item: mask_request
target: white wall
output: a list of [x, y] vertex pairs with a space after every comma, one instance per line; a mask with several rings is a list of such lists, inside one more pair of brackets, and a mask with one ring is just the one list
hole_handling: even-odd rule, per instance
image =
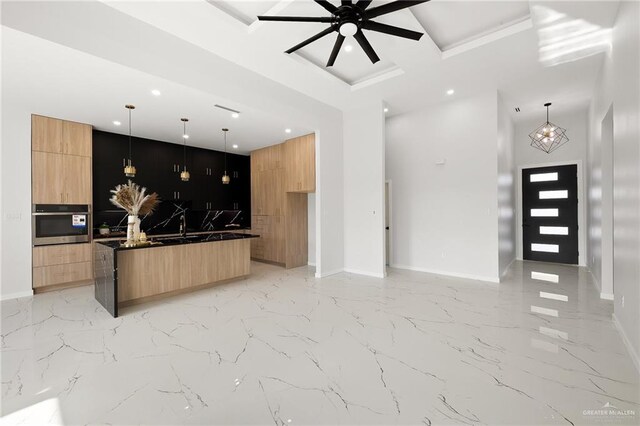
[[516, 253], [518, 259], [522, 259], [522, 213], [521, 190], [521, 168], [572, 163], [578, 164], [578, 196], [579, 200], [578, 209], [578, 231], [579, 264], [585, 266], [588, 255], [587, 244], [587, 193], [586, 189], [587, 183], [584, 171], [587, 161], [588, 121], [588, 113], [587, 108], [555, 114], [552, 106], [550, 110], [550, 121], [566, 129], [569, 142], [549, 154], [530, 146], [530, 139], [528, 135], [545, 121], [546, 117], [545, 109], [541, 105], [539, 118], [518, 121], [515, 126], [515, 137], [516, 187], [517, 198], [516, 203]]
[[[601, 264], [603, 293], [610, 287], [614, 295], [614, 321], [638, 369], [640, 369], [640, 119], [640, 7], [639, 2], [621, 1], [613, 32], [612, 53], [605, 58], [595, 89], [590, 108], [591, 130], [589, 144], [589, 167], [592, 197], [590, 201], [591, 214], [590, 229], [590, 245], [593, 249], [592, 268], [596, 269]], [[613, 150], [608, 145], [606, 135], [608, 131], [605, 118], [611, 106], [613, 111]], [[609, 286], [606, 280], [607, 259], [612, 259], [613, 286]], [[605, 233], [611, 232], [609, 228], [613, 228], [613, 242], [608, 242]], [[612, 225], [608, 224], [606, 216], [612, 207]], [[607, 190], [612, 187], [614, 192], [607, 197]]]
[[515, 224], [516, 208], [515, 180], [516, 174], [514, 144], [514, 126], [509, 113], [500, 96], [498, 96], [497, 116], [498, 120], [497, 125], [497, 165], [498, 169], [497, 184], [497, 204], [498, 220], [499, 274], [502, 278], [508, 267], [516, 257], [516, 233]]
[[8, 105], [3, 97], [2, 102], [2, 128], [1, 132], [2, 142], [0, 160], [0, 166], [2, 174], [2, 183], [1, 192], [3, 209], [2, 214], [2, 238], [1, 242], [2, 266], [0, 281], [0, 299], [7, 299], [32, 295], [31, 237], [31, 114], [23, 105]]
[[614, 305], [615, 318], [640, 371], [640, 177], [640, 18], [640, 2], [622, 1], [613, 32], [612, 73], [607, 77], [612, 78], [612, 83], [603, 83], [607, 87], [613, 87], [614, 132], [613, 169], [614, 192], [613, 197], [613, 216], [614, 238], [613, 242], [614, 260], [613, 267], [615, 300]]
[[308, 196], [308, 261], [308, 265], [315, 266], [316, 264], [316, 219], [315, 221], [316, 210], [315, 193], [309, 193]]
[[[588, 155], [588, 166], [587, 170], [589, 190], [588, 203], [588, 259], [587, 263], [594, 277], [594, 281], [602, 297], [613, 299], [613, 139], [614, 135], [613, 124], [613, 109], [611, 105], [603, 117], [599, 117], [599, 113], [590, 108], [589, 112], [590, 120], [590, 125]], [[599, 98], [594, 96], [594, 100]]]
[[385, 220], [385, 120], [382, 102], [377, 102], [369, 106], [344, 112], [343, 120], [344, 124], [344, 248], [345, 271], [380, 277], [384, 277], [386, 272], [384, 228]]
[[[497, 282], [499, 280], [497, 190], [497, 92], [490, 91], [389, 118], [386, 127], [386, 176], [393, 184], [392, 204], [393, 254], [391, 266]], [[447, 164], [438, 165], [443, 159]]]

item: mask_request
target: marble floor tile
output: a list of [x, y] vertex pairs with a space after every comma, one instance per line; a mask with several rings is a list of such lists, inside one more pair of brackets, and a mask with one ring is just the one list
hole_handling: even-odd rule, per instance
[[582, 268], [533, 262], [514, 262], [501, 285], [392, 269], [384, 280], [344, 273], [316, 280], [310, 267], [289, 270], [254, 262], [250, 278], [165, 300], [123, 309], [119, 318], [114, 319], [94, 300], [91, 286], [1, 302], [1, 332], [2, 424], [277, 424], [468, 424], [472, 425], [517, 424], [640, 424], [640, 379], [611, 320], [612, 304], [599, 298], [588, 271]]

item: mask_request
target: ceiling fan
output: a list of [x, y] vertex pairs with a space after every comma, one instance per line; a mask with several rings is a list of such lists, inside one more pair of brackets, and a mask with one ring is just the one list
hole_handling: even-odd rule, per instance
[[379, 6], [368, 9], [373, 0], [357, 0], [354, 4], [353, 0], [341, 0], [341, 6], [336, 6], [326, 0], [313, 0], [332, 14], [330, 17], [267, 16], [258, 16], [259, 20], [266, 21], [306, 22], [323, 23], [329, 23], [331, 26], [286, 51], [289, 54], [335, 31], [338, 35], [326, 66], [329, 67], [333, 66], [346, 36], [353, 36], [370, 59], [374, 64], [380, 60], [373, 48], [361, 30], [374, 31], [414, 40], [419, 40], [423, 34], [415, 31], [372, 21], [371, 19], [425, 2], [430, 0], [398, 0]]

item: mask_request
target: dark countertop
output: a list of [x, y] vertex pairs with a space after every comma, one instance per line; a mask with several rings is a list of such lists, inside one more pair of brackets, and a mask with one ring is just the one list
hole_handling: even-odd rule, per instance
[[190, 234], [185, 237], [159, 237], [151, 238], [151, 244], [132, 247], [126, 247], [122, 245], [121, 240], [115, 241], [102, 241], [96, 240], [95, 243], [106, 246], [116, 251], [143, 249], [159, 247], [164, 247], [178, 245], [204, 243], [235, 240], [240, 239], [244, 239], [259, 238], [259, 235], [228, 232], [227, 233], [221, 232], [223, 233], [198, 234], [196, 235]]
[[[223, 230], [195, 231], [190, 230], [190, 227], [187, 234], [192, 235], [201, 235], [215, 233], [231, 233], [243, 230], [250, 230], [250, 227], [241, 227], [235, 228], [236, 227]], [[108, 234], [104, 235], [94, 232], [93, 236], [93, 240], [111, 239], [115, 239], [126, 238], [126, 231], [112, 231]], [[147, 233], [147, 238], [160, 238], [174, 236], [179, 236], [180, 234], [176, 232], [171, 233]]]

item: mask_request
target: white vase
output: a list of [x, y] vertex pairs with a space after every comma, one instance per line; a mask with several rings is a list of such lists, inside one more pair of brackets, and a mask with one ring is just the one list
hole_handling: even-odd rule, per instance
[[129, 215], [128, 217], [127, 228], [127, 244], [133, 244], [135, 241], [135, 228], [136, 220], [138, 219], [137, 216], [133, 215]]
[[133, 231], [133, 236], [134, 242], [139, 242], [140, 240], [140, 233], [141, 235], [140, 227], [141, 219], [137, 216], [135, 216], [134, 226]]

